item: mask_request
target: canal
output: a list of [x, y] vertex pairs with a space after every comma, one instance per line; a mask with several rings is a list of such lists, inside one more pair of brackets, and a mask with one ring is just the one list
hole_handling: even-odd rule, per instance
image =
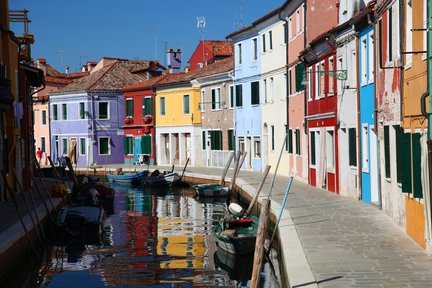
[[[16, 287], [26, 287], [73, 288], [119, 287], [249, 287], [254, 255], [237, 257], [218, 249], [212, 231], [213, 225], [226, 215], [227, 208], [226, 199], [209, 198], [205, 199], [187, 197], [188, 193], [187, 189], [180, 190], [162, 189], [154, 190], [147, 188], [126, 185], [110, 184], [116, 191], [112, 210], [105, 220], [102, 245], [92, 245], [75, 241], [65, 246], [52, 245], [46, 250], [47, 259], [33, 268], [33, 272], [22, 272], [35, 274], [35, 277], [25, 277], [18, 275], [11, 282]], [[281, 287], [277, 263], [271, 263], [266, 261], [261, 274], [261, 287]], [[18, 285], [19, 279], [27, 279], [25, 283]]]

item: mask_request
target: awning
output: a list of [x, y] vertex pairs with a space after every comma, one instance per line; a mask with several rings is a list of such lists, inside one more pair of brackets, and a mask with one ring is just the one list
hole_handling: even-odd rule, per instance
[[26, 64], [21, 63], [20, 66], [25, 72], [26, 78], [30, 86], [35, 87], [41, 87], [45, 85], [45, 81], [44, 74], [43, 70], [34, 67]]

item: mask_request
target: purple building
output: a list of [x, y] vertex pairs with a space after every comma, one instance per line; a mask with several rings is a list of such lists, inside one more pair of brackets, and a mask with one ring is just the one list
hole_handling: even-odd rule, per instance
[[67, 156], [79, 167], [87, 167], [91, 165], [119, 164], [124, 163], [124, 132], [123, 128], [124, 108], [123, 92], [121, 90], [124, 86], [131, 85], [161, 74], [165, 68], [153, 61], [139, 60], [130, 60], [110, 58], [103, 58], [90, 72], [88, 76], [81, 78], [57, 91], [49, 94], [50, 103], [49, 107], [51, 120], [51, 158], [55, 161], [59, 161], [62, 157]]

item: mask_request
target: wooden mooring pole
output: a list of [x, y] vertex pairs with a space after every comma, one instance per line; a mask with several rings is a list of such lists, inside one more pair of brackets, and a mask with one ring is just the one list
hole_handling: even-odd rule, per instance
[[262, 201], [261, 211], [260, 214], [258, 230], [256, 240], [253, 267], [251, 282], [251, 288], [258, 288], [259, 286], [260, 275], [262, 268], [264, 252], [264, 244], [265, 240], [266, 224], [268, 216], [270, 209], [270, 204], [271, 202], [268, 198]]

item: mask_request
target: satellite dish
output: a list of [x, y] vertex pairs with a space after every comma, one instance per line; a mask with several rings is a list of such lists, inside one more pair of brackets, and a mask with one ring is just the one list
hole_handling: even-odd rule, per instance
[[205, 18], [204, 16], [201, 16], [197, 17], [197, 28], [204, 28], [206, 23], [205, 22]]

